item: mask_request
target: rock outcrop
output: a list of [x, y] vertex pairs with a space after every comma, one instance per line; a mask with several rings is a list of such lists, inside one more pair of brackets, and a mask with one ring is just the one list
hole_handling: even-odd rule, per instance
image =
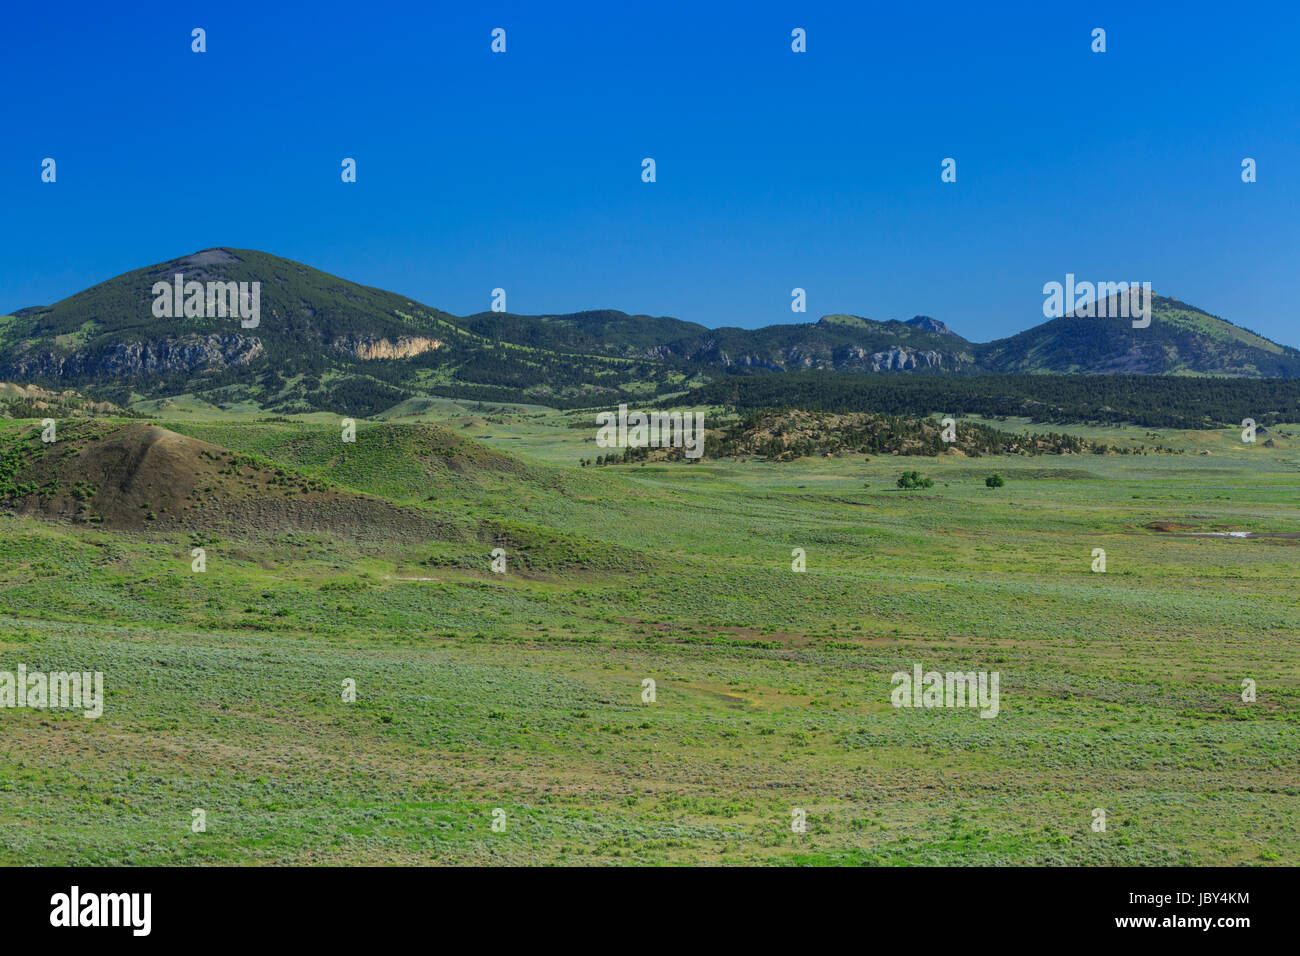
[[397, 338], [396, 343], [384, 338], [377, 339], [348, 337], [335, 339], [332, 343], [332, 349], [362, 360], [381, 359], [400, 359], [407, 358], [440, 348], [444, 344], [441, 340], [427, 337], [409, 337], [403, 336]]
[[265, 352], [260, 339], [236, 333], [193, 335], [144, 342], [127, 341], [66, 353], [50, 348], [33, 347], [18, 353], [0, 368], [0, 377], [19, 379], [109, 378], [119, 376], [183, 374], [215, 367], [244, 366], [258, 358]]

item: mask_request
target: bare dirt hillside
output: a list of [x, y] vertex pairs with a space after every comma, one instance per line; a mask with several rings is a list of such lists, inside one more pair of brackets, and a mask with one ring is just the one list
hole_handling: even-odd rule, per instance
[[56, 442], [42, 442], [40, 428], [31, 427], [8, 434], [0, 448], [0, 498], [19, 513], [97, 524], [119, 530], [171, 530], [240, 529], [252, 532], [271, 532], [285, 528], [337, 533], [355, 537], [444, 537], [450, 532], [427, 515], [377, 499], [334, 488], [316, 478], [147, 423], [61, 422]]

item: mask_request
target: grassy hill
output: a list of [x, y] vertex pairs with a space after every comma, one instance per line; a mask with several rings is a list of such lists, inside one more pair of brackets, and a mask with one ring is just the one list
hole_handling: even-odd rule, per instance
[[560, 520], [575, 500], [596, 498], [603, 490], [595, 478], [558, 474], [431, 424], [361, 425], [353, 442], [342, 442], [339, 427], [303, 423], [179, 421], [166, 428], [146, 422], [74, 421], [58, 423], [56, 442], [43, 443], [39, 425], [15, 423], [0, 429], [0, 502], [14, 513], [121, 531], [253, 537], [296, 531], [360, 540], [424, 544], [426, 565], [482, 568], [484, 555], [494, 547], [507, 547], [514, 567], [559, 573], [576, 569], [628, 569], [645, 567], [645, 559], [631, 550], [562, 529]]
[[142, 531], [276, 530], [294, 527], [350, 535], [438, 536], [442, 531], [426, 515], [402, 509], [381, 500], [334, 488], [327, 482], [256, 455], [239, 453], [148, 423], [97, 421], [61, 423], [54, 442], [42, 442], [40, 427], [11, 427], [0, 433], [0, 499], [20, 514], [32, 514], [123, 530]]

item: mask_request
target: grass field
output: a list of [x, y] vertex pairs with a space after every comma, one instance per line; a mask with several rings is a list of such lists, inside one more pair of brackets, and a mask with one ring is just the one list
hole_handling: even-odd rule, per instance
[[[1189, 531], [1300, 532], [1300, 438], [1244, 445], [1236, 432], [1076, 429], [1115, 444], [1162, 445], [1184, 453], [938, 459], [848, 456], [775, 464], [752, 459], [579, 468], [595, 433], [548, 409], [431, 402], [385, 424], [359, 423], [356, 444], [343, 446], [331, 421], [260, 422], [184, 408], [162, 426], [453, 522], [466, 533], [430, 541], [376, 541], [297, 531], [199, 534], [114, 531], [17, 515], [0, 518], [0, 670], [102, 670], [108, 699], [100, 720], [58, 710], [0, 709], [0, 864], [406, 863], [1137, 864], [1300, 864], [1300, 537], [1220, 538]], [[999, 672], [1001, 713], [891, 707], [891, 673], [925, 669]], [[412, 457], [426, 419], [518, 461], [465, 446], [434, 460]], [[923, 491], [896, 489], [898, 474], [915, 468], [935, 482]], [[508, 537], [506, 574], [490, 570], [492, 536]], [[191, 571], [193, 547], [206, 549], [206, 572]], [[1106, 573], [1092, 571], [1095, 548], [1106, 550]], [[1254, 680], [1258, 699], [1242, 701], [1242, 680]], [[206, 831], [192, 832], [193, 810], [205, 811]], [[792, 571], [793, 550], [803, 549], [807, 571]], [[656, 700], [643, 703], [643, 680], [656, 682]], [[1007, 485], [990, 490], [983, 479], [996, 470]], [[356, 702], [343, 702], [344, 681], [355, 680]], [[31, 425], [5, 423], [0, 439]]]

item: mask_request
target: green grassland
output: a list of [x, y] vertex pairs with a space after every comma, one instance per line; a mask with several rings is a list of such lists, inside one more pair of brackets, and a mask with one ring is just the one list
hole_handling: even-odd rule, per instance
[[[582, 468], [596, 429], [569, 426], [590, 416], [530, 407], [428, 400], [358, 426], [356, 444], [341, 444], [336, 416], [268, 421], [193, 405], [143, 410], [172, 430], [455, 523], [465, 533], [427, 541], [355, 539], [318, 533], [126, 532], [16, 515], [0, 517], [0, 669], [103, 671], [105, 715], [0, 708], [0, 863], [9, 864], [1011, 864], [1300, 864], [1300, 538], [1184, 536], [1150, 527], [1300, 533], [1300, 438], [1294, 425], [1271, 429], [1274, 447], [1242, 444], [1238, 432], [1055, 427], [1150, 454], [924, 458], [852, 455], [774, 463], [754, 458]], [[893, 709], [889, 675], [917, 663], [928, 670], [999, 671], [1002, 713], [990, 720], [969, 709]], [[894, 480], [912, 468], [935, 480], [930, 489], [901, 491]], [[492, 573], [489, 551], [504, 541], [508, 572]], [[206, 811], [207, 832], [191, 833], [191, 810]], [[193, 547], [206, 549], [207, 571], [191, 571]], [[1106, 549], [1107, 572], [1092, 572], [1093, 548]], [[1093, 808], [1106, 809], [1106, 832], [1091, 830]], [[791, 831], [794, 809], [807, 811], [807, 832]], [[1241, 701], [1244, 678], [1257, 682], [1258, 700]], [[793, 549], [805, 550], [807, 572], [791, 570]], [[645, 678], [658, 684], [654, 703], [641, 701]], [[342, 701], [343, 681], [356, 681], [357, 701]], [[0, 424], [3, 441], [31, 422]], [[493, 809], [505, 810], [505, 830], [493, 831]]]

